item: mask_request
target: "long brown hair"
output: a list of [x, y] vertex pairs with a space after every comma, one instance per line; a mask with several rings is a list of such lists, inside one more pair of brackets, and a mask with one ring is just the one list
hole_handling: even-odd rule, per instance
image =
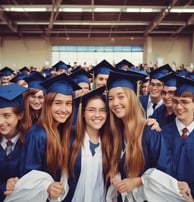
[[[27, 133], [30, 128], [32, 127], [33, 123], [33, 119], [36, 118], [38, 119], [37, 115], [37, 111], [36, 113], [30, 106], [29, 101], [29, 97], [30, 95], [34, 95], [41, 90], [33, 88], [28, 88], [30, 89], [28, 91], [24, 93], [24, 103], [25, 107], [24, 120], [24, 125], [26, 133]], [[39, 116], [41, 112], [41, 108], [38, 113], [38, 114]]]
[[[130, 109], [127, 113], [127, 122], [125, 125], [127, 128], [126, 127], [126, 131], [128, 131], [128, 137], [126, 141], [126, 155], [124, 167], [127, 176], [135, 177], [139, 176], [139, 175], [142, 170], [144, 166], [144, 158], [142, 146], [142, 140], [143, 130], [146, 122], [145, 115], [144, 111], [138, 99], [133, 90], [130, 89], [125, 87], [122, 87], [123, 90], [125, 94], [126, 95], [130, 105]], [[113, 145], [112, 146], [112, 150], [110, 171], [109, 173], [110, 177], [112, 177], [119, 172], [119, 165], [120, 157], [122, 149], [122, 136], [124, 125], [120, 119], [117, 118], [110, 109], [110, 127], [112, 138]]]
[[[95, 99], [93, 100], [99, 99], [103, 101], [106, 105], [106, 100], [104, 95], [95, 95], [87, 99], [87, 101], [83, 102], [83, 105], [81, 101], [78, 109], [78, 113], [75, 130], [75, 139], [72, 145], [69, 168], [70, 175], [74, 176], [74, 167], [76, 159], [78, 155], [83, 144], [86, 128], [86, 124], [85, 120], [83, 116], [85, 109], [89, 101]], [[109, 163], [108, 159], [110, 159], [110, 154], [111, 154], [110, 150], [111, 150], [110, 138], [108, 130], [108, 126], [107, 124], [109, 118], [107, 114], [107, 118], [105, 123], [101, 129], [100, 128], [99, 132], [101, 139], [102, 159], [102, 160], [104, 175], [107, 182], [107, 178], [106, 178], [109, 168]]]
[[40, 116], [38, 122], [46, 131], [47, 135], [47, 146], [46, 155], [47, 163], [49, 168], [54, 175], [58, 168], [59, 169], [68, 173], [69, 148], [70, 149], [69, 145], [70, 139], [70, 135], [72, 120], [72, 113], [70, 116], [63, 125], [62, 130], [62, 135], [60, 136], [58, 129], [55, 125], [56, 125], [51, 112], [51, 106], [57, 94], [58, 93], [49, 92], [51, 93], [46, 94], [45, 98], [45, 102]]

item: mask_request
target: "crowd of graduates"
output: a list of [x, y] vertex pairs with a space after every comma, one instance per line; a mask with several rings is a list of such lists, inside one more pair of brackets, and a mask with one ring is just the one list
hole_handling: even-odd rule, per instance
[[136, 67], [127, 60], [123, 60], [113, 66], [107, 60], [103, 60], [96, 65], [90, 68], [78, 66], [71, 67], [62, 61], [58, 62], [50, 68], [44, 68], [40, 71], [24, 67], [16, 71], [7, 66], [0, 70], [0, 201], [9, 202], [36, 202], [56, 201], [71, 202], [118, 202], [123, 201], [136, 202], [164, 202], [168, 201], [179, 202], [187, 201], [194, 202], [194, 163], [193, 159], [194, 153], [194, 80], [193, 73], [183, 68], [176, 71], [167, 64], [159, 67], [149, 68], [145, 66]]

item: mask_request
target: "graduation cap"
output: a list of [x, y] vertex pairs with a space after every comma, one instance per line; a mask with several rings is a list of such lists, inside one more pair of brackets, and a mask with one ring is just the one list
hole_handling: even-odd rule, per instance
[[28, 83], [28, 88], [33, 88], [45, 91], [45, 89], [43, 88], [44, 87], [39, 84], [47, 79], [40, 73], [35, 71], [33, 72], [28, 76], [23, 79]]
[[183, 69], [184, 70], [177, 70], [176, 73], [178, 76], [184, 77], [188, 77], [189, 74], [187, 70]]
[[175, 73], [173, 72], [171, 72], [167, 74], [160, 78], [158, 79], [163, 82], [165, 86], [174, 87], [176, 87], [177, 79], [177, 77]]
[[126, 87], [131, 89], [136, 92], [137, 92], [137, 81], [142, 80], [142, 82], [145, 78], [145, 76], [143, 75], [135, 75], [128, 73], [123, 73], [116, 71], [112, 71], [109, 76], [108, 80], [107, 81], [107, 89], [110, 90], [111, 88], [120, 87]]
[[23, 93], [29, 89], [14, 83], [8, 85], [2, 86], [0, 86], [0, 108], [11, 107], [17, 107], [21, 109], [25, 108], [24, 107], [23, 100]]
[[190, 72], [188, 75], [188, 79], [189, 78], [193, 80], [194, 80], [194, 72]]
[[82, 82], [86, 83], [90, 83], [89, 77], [90, 78], [92, 78], [92, 75], [88, 72], [82, 69], [75, 69], [77, 70], [73, 70], [71, 75], [69, 75], [73, 80], [75, 82], [78, 84]]
[[58, 71], [61, 69], [63, 69], [67, 71], [69, 67], [67, 67], [69, 66], [62, 61], [57, 62], [54, 66], [53, 64], [53, 68], [55, 68], [57, 72]]
[[0, 70], [0, 75], [3, 76], [11, 76], [12, 75], [14, 71], [10, 68], [8, 67], [4, 67], [4, 68]]
[[20, 69], [18, 70], [23, 74], [24, 73], [25, 74], [30, 72], [30, 69], [27, 67], [25, 66]]
[[184, 92], [190, 92], [194, 93], [194, 80], [178, 76], [177, 77], [177, 88], [175, 92], [177, 94], [182, 94]]
[[18, 81], [23, 80], [27, 77], [28, 77], [28, 74], [19, 74], [17, 75], [12, 79], [9, 81], [12, 82], [17, 83]]
[[102, 60], [102, 61], [92, 68], [89, 72], [89, 73], [93, 73], [95, 77], [97, 74], [105, 74], [109, 75], [110, 73], [110, 71], [114, 70], [114, 68], [108, 61], [104, 60]]
[[74, 90], [79, 90], [82, 88], [77, 84], [65, 73], [64, 73], [62, 74], [61, 74], [46, 80], [39, 85], [41, 85], [46, 89], [46, 93], [53, 92], [54, 92], [66, 95], [72, 95]]
[[104, 92], [106, 87], [104, 86], [102, 87], [100, 87], [96, 89], [92, 90], [85, 94], [81, 96], [77, 97], [74, 99], [76, 107], [77, 106], [78, 106], [80, 102], [83, 103], [85, 102], [90, 98], [96, 95], [103, 95]]
[[172, 68], [171, 68], [169, 64], [164, 64], [166, 65], [161, 66], [154, 70], [150, 72], [150, 79], [158, 79], [162, 77], [170, 72], [174, 72]]
[[116, 69], [115, 67], [114, 72], [116, 72], [126, 74], [128, 74], [136, 76], [141, 76], [139, 77], [144, 76], [146, 78], [149, 76], [148, 73], [142, 70], [136, 69], [138, 68], [134, 69], [131, 69], [127, 71], [122, 69]]
[[50, 77], [53, 70], [53, 68], [46, 68], [48, 69], [44, 69], [43, 68], [42, 73], [47, 80], [49, 77]]
[[127, 67], [130, 68], [136, 66], [134, 65], [130, 62], [125, 59], [122, 60], [115, 65], [115, 68], [120, 69], [121, 69], [125, 66], [129, 66]]

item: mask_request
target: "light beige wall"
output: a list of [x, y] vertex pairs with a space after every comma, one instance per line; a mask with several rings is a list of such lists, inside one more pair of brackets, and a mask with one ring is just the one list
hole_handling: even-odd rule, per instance
[[40, 68], [45, 65], [45, 61], [50, 60], [51, 56], [51, 47], [50, 42], [44, 39], [3, 39], [1, 40], [0, 51], [0, 67], [8, 66], [16, 70], [19, 69], [24, 66], [34, 66], [38, 68]]
[[192, 45], [192, 38], [175, 38], [170, 37], [168, 38], [154, 38], [148, 39], [145, 43], [146, 50], [145, 55], [148, 56], [144, 58], [149, 62], [147, 63], [156, 63], [158, 58], [159, 59], [163, 60], [163, 64], [167, 63], [174, 67], [175, 63], [177, 68], [182, 64], [186, 66], [190, 65], [192, 61], [191, 57], [192, 48], [191, 43]]
[[148, 37], [146, 38], [116, 38], [112, 40], [108, 38], [81, 38], [71, 39], [67, 41], [65, 38], [51, 39], [50, 41], [45, 39], [20, 39], [0, 38], [0, 68], [5, 66], [9, 66], [15, 69], [18, 69], [24, 66], [34, 66], [39, 68], [39, 69], [45, 66], [46, 62], [51, 65], [51, 50], [52, 44], [55, 45], [144, 45], [144, 62], [150, 64], [156, 62], [157, 58], [162, 58], [164, 63], [168, 63], [171, 65], [174, 61], [178, 67], [181, 63], [187, 65], [191, 63], [192, 51], [192, 38], [158, 38]]

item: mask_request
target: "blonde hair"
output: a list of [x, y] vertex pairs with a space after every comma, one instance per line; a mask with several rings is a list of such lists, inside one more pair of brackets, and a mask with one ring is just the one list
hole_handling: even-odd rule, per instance
[[38, 122], [46, 131], [47, 135], [47, 143], [46, 158], [48, 166], [52, 173], [55, 174], [57, 170], [57, 169], [61, 169], [63, 171], [68, 172], [69, 151], [70, 149], [69, 145], [70, 139], [70, 133], [72, 121], [72, 113], [71, 115], [62, 126], [60, 129], [62, 129], [62, 135], [60, 134], [53, 118], [51, 110], [51, 106], [57, 94], [58, 93], [49, 92], [51, 93], [46, 94], [45, 98], [45, 102], [39, 119]]
[[[126, 156], [124, 166], [125, 171], [127, 176], [135, 177], [139, 176], [139, 175], [142, 170], [144, 166], [144, 158], [142, 144], [142, 137], [144, 128], [146, 121], [145, 117], [145, 113], [134, 91], [130, 89], [125, 87], [121, 87], [126, 95], [129, 102], [130, 108], [130, 109], [127, 113], [127, 123], [125, 123], [126, 129], [127, 132], [128, 130], [128, 136], [126, 142]], [[115, 116], [111, 110], [110, 111], [110, 126], [112, 138], [113, 145], [112, 146], [112, 150], [110, 171], [109, 173], [110, 177], [115, 175], [119, 170], [119, 165], [120, 157], [122, 149], [122, 142], [123, 128], [124, 126], [121, 120]]]

